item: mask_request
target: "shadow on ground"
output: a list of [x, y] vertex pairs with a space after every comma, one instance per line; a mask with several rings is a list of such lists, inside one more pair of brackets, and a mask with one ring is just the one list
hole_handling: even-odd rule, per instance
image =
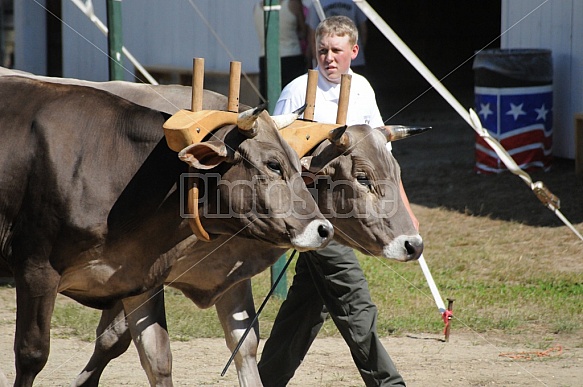
[[[429, 208], [440, 207], [477, 216], [487, 216], [495, 219], [510, 220], [534, 226], [558, 227], [563, 225], [556, 215], [545, 207], [519, 177], [509, 172], [495, 175], [479, 175], [474, 170], [474, 130], [435, 92], [430, 92], [406, 107], [385, 101], [379, 103], [384, 117], [391, 117], [387, 124], [428, 125], [434, 127], [431, 131], [419, 136], [393, 143], [393, 152], [401, 166], [404, 185], [411, 202]], [[575, 175], [575, 164], [573, 160], [555, 158], [551, 169], [548, 173], [541, 170], [528, 171], [533, 181], [542, 181], [561, 201], [561, 212], [574, 224], [583, 222], [583, 179]], [[472, 94], [467, 92], [457, 97], [464, 107], [472, 107]]]

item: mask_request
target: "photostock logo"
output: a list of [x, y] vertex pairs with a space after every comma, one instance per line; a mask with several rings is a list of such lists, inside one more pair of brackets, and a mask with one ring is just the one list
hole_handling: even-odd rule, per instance
[[249, 180], [240, 180], [232, 181], [224, 180], [220, 174], [183, 173], [180, 180], [181, 217], [186, 218], [194, 217], [188, 209], [189, 190], [194, 187], [198, 189], [198, 196], [192, 198], [199, 210], [199, 216], [210, 218], [284, 218], [313, 219], [318, 208], [326, 218], [335, 218], [342, 219], [351, 218], [364, 219], [372, 217], [382, 219], [393, 217], [398, 208], [399, 186], [391, 181], [376, 181], [373, 188], [363, 186], [355, 180], [334, 180], [329, 176], [311, 176], [315, 183], [308, 190], [314, 200], [302, 195], [307, 194], [304, 182], [300, 177], [290, 180], [272, 180], [258, 175]]
[[[191, 199], [197, 202], [190, 205], [198, 205], [200, 216], [208, 218], [219, 218], [223, 219], [234, 218], [284, 218], [313, 219], [317, 210], [314, 202], [309, 199], [307, 191], [303, 182], [300, 178], [296, 178], [291, 181], [281, 180], [273, 180], [260, 176], [255, 176], [250, 180], [240, 180], [232, 181], [224, 180], [220, 174], [204, 173], [183, 173], [180, 179], [180, 186], [181, 216], [188, 219], [193, 217], [188, 208], [189, 190], [194, 187], [198, 189], [198, 196]], [[306, 195], [302, 199], [301, 194]]]
[[316, 200], [320, 209], [326, 218], [331, 218], [344, 219], [349, 218], [364, 219], [368, 218], [385, 219], [390, 218], [394, 216], [399, 207], [398, 207], [400, 191], [398, 184], [389, 180], [382, 180], [364, 185], [360, 183], [355, 179], [345, 179], [333, 180], [332, 176], [324, 175], [314, 177], [314, 185], [309, 189]]

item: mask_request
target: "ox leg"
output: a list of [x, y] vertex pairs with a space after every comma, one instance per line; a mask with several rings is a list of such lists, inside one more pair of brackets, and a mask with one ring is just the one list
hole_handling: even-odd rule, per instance
[[[216, 304], [216, 309], [225, 334], [226, 343], [231, 352], [235, 349], [240, 339], [256, 314], [253, 299], [251, 285], [251, 280], [247, 279], [237, 284], [222, 296]], [[257, 366], [256, 358], [259, 340], [259, 327], [257, 322], [249, 333], [234, 359], [237, 370], [240, 387], [256, 387], [262, 385]]]
[[48, 359], [50, 348], [50, 324], [56, 298], [59, 279], [58, 274], [51, 268], [35, 267], [35, 270], [27, 271], [20, 273], [16, 272], [15, 278], [17, 305], [17, 311], [15, 341], [14, 352], [15, 350], [16, 376], [14, 385], [25, 387], [32, 386], [35, 378], [45, 365]]
[[124, 308], [128, 325], [131, 335], [140, 357], [140, 361], [147, 375], [151, 386], [172, 386], [172, 377], [171, 373], [172, 363], [172, 358], [165, 314], [163, 286], [161, 286], [150, 291], [134, 297], [123, 299]]
[[72, 386], [94, 387], [98, 386], [101, 375], [108, 363], [122, 354], [127, 350], [132, 340], [126, 321], [122, 302], [119, 302], [111, 309], [103, 311], [99, 324], [96, 331], [96, 339], [94, 351], [88, 363], [72, 384]]

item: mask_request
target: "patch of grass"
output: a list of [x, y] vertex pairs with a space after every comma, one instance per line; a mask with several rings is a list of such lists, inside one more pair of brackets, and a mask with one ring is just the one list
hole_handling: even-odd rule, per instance
[[188, 341], [193, 338], [208, 337], [220, 337], [224, 335], [214, 307], [202, 310], [196, 307], [190, 300], [183, 296], [181, 292], [170, 288], [166, 288], [165, 293], [165, 300], [167, 311], [168, 330], [172, 340]]
[[[452, 329], [481, 332], [497, 330], [510, 334], [541, 332], [552, 334], [566, 333], [573, 334], [583, 329], [583, 283], [567, 274], [562, 278], [547, 278], [549, 273], [541, 272], [540, 277], [508, 283], [456, 275], [453, 269], [430, 262], [434, 278], [445, 302], [446, 297], [455, 298]], [[407, 333], [427, 333], [442, 335], [444, 325], [418, 263], [390, 263], [374, 258], [362, 256], [361, 261], [369, 282], [372, 297], [379, 310], [378, 327], [380, 335], [401, 335]], [[224, 337], [223, 332], [214, 307], [202, 311], [177, 290], [167, 288], [165, 292], [169, 331], [172, 340], [186, 340], [203, 337]], [[57, 304], [53, 318], [54, 334], [61, 336], [78, 336], [85, 340], [93, 340], [100, 312], [69, 302]], [[275, 297], [268, 302], [259, 319], [262, 338], [268, 336], [282, 300]], [[261, 304], [270, 287], [270, 273], [266, 271], [252, 279], [256, 308]], [[321, 337], [339, 335], [332, 321], [328, 319], [320, 332]], [[287, 276], [290, 283], [294, 270], [293, 263]]]
[[100, 311], [85, 307], [70, 300], [66, 300], [64, 296], [59, 296], [56, 304], [51, 323], [52, 327], [51, 336], [65, 338], [75, 336], [86, 341], [91, 341], [95, 340], [95, 334], [97, 326], [99, 322], [100, 315]]
[[[531, 228], [511, 222], [488, 221], [442, 210], [437, 212], [436, 223], [443, 214], [449, 217], [462, 217], [465, 223], [475, 223], [464, 228], [475, 231], [463, 235], [463, 242], [459, 236], [450, 236], [440, 230], [439, 237], [445, 238], [435, 245], [430, 238], [426, 251], [427, 261], [443, 299], [450, 297], [455, 299], [453, 326], [457, 329], [473, 330], [480, 332], [497, 329], [509, 333], [533, 332], [572, 333], [583, 329], [583, 285], [579, 268], [549, 263], [552, 258], [566, 258], [564, 254], [553, 255], [553, 246], [537, 243], [528, 244], [517, 240], [516, 227], [525, 234], [540, 235], [552, 230]], [[379, 327], [397, 327], [393, 333], [439, 331], [443, 326], [436, 311], [435, 303], [419, 266], [412, 262], [405, 264], [391, 264], [372, 258], [362, 258], [367, 263], [362, 265], [370, 283], [373, 299], [379, 307]], [[491, 223], [492, 235], [503, 229], [502, 237], [483, 238], [480, 228]], [[513, 242], [506, 241], [509, 234], [513, 234]], [[394, 278], [388, 280], [387, 273]], [[576, 260], [576, 256], [567, 258]], [[425, 316], [431, 316], [428, 322]]]
[[[447, 298], [455, 298], [451, 332], [462, 330], [479, 332], [496, 331], [515, 335], [533, 333], [543, 336], [561, 334], [576, 334], [583, 330], [583, 265], [580, 258], [583, 254], [583, 244], [567, 234], [564, 229], [530, 226], [511, 221], [504, 221], [460, 213], [442, 208], [429, 208], [414, 206], [414, 210], [427, 230], [423, 233], [425, 241], [425, 257], [441, 296], [447, 305]], [[360, 261], [369, 283], [372, 297], [379, 310], [378, 328], [381, 335], [400, 335], [410, 333], [442, 334], [444, 325], [419, 264], [415, 262], [401, 263], [360, 255]], [[224, 337], [214, 307], [202, 311], [175, 289], [166, 289], [166, 303], [169, 331], [173, 340], [187, 340], [197, 337]], [[61, 335], [78, 335], [92, 341], [99, 317], [99, 313], [69, 301], [64, 307], [57, 303], [53, 323]], [[259, 320], [262, 338], [268, 336], [282, 300], [273, 297], [267, 304]], [[270, 287], [270, 271], [266, 270], [252, 279], [256, 309], [261, 304]], [[331, 321], [327, 321], [321, 331], [320, 336], [337, 336], [338, 332]], [[286, 276], [289, 287], [295, 270], [295, 258]]]
[[552, 332], [555, 334], [563, 334], [565, 333], [570, 334], [574, 333], [581, 328], [581, 323], [576, 321], [568, 320], [561, 319], [560, 321], [555, 319], [551, 325]]

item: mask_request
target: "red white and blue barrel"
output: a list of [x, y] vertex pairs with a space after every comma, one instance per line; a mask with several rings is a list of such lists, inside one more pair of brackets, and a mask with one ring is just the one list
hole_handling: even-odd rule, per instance
[[[475, 58], [473, 66], [475, 77], [475, 109], [481, 120], [482, 124], [503, 146], [523, 170], [531, 170], [538, 169], [549, 170], [552, 161], [553, 104], [552, 69], [551, 50], [529, 49], [497, 49], [479, 52]], [[506, 167], [482, 138], [476, 135], [475, 152], [475, 172], [486, 174], [505, 172]]]

